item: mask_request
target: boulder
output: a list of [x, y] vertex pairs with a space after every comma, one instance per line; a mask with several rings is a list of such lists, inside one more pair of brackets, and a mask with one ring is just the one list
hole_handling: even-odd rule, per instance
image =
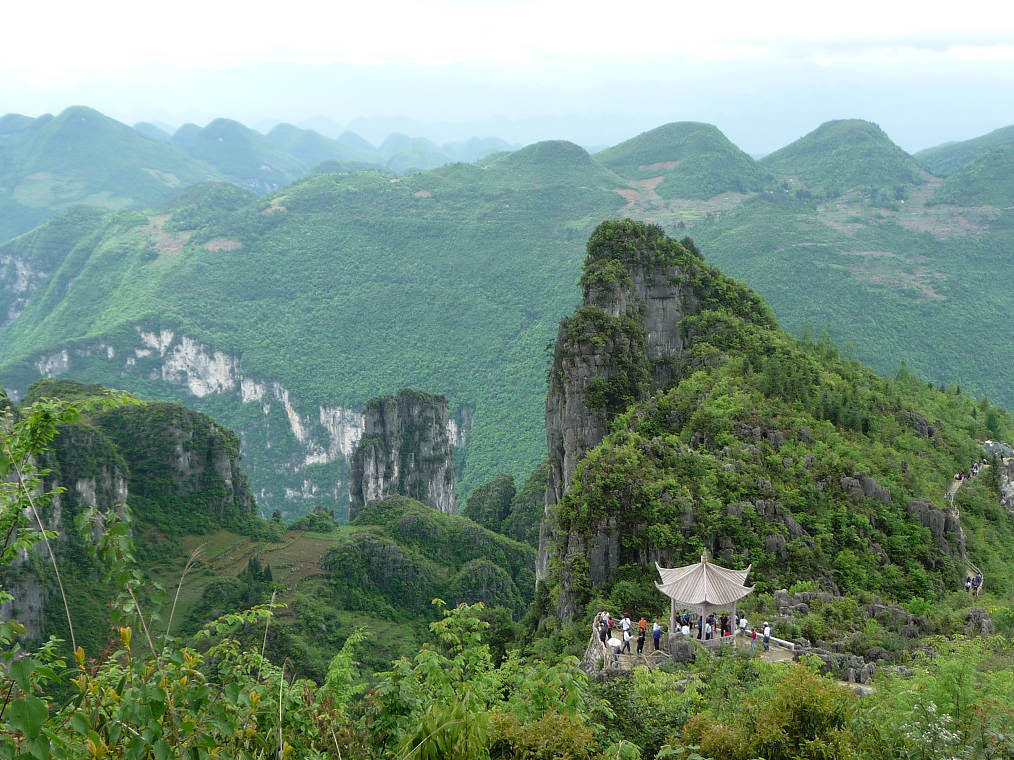
[[989, 614], [985, 609], [977, 608], [972, 608], [969, 612], [966, 618], [965, 633], [970, 636], [979, 636], [992, 635], [995, 631], [995, 626]]
[[695, 645], [690, 640], [677, 633], [670, 633], [668, 639], [668, 649], [673, 662], [685, 663], [692, 662], [696, 659]]

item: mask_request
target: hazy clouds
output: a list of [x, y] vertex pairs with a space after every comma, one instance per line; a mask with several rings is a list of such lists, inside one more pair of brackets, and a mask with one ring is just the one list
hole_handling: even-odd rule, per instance
[[[489, 133], [518, 143], [558, 136], [593, 145], [609, 144], [664, 122], [683, 119], [713, 122], [750, 153], [769, 152], [830, 118], [857, 117], [875, 120], [902, 146], [912, 151], [950, 139], [964, 139], [1014, 121], [1014, 15], [976, 0], [936, 15], [925, 4], [858, 2], [831, 7], [810, 2], [710, 4], [697, 9], [669, 2], [628, 3], [462, 2], [335, 4], [328, 8], [303, 0], [281, 4], [180, 2], [158, 8], [118, 1], [95, 4], [19, 4], [4, 11], [13, 20], [0, 35], [0, 111], [36, 115], [80, 102], [125, 121], [158, 120], [174, 125], [226, 116], [256, 125], [324, 116], [342, 126], [359, 117], [406, 117], [435, 140]], [[380, 141], [387, 121], [358, 122], [369, 140]]]

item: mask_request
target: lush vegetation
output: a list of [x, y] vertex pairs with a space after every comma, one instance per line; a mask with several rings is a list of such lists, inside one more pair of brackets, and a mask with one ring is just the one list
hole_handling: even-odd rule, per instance
[[180, 188], [197, 182], [223, 178], [213, 167], [166, 143], [148, 139], [135, 130], [88, 108], [78, 106], [67, 109], [55, 117], [48, 115], [33, 119], [9, 115], [0, 120], [0, 241], [5, 241], [38, 225], [61, 210], [79, 204], [105, 208], [148, 207], [164, 201]]
[[[162, 378], [160, 356], [129, 358], [138, 345], [137, 328], [174, 330], [238, 360], [245, 377], [283, 385], [312, 435], [324, 437], [317, 406], [357, 407], [373, 396], [411, 385], [446, 395], [459, 422], [472, 421], [459, 461], [459, 495], [504, 472], [520, 484], [544, 454], [541, 413], [547, 345], [578, 296], [572, 284], [583, 241], [599, 220], [621, 213], [649, 219], [682, 236], [688, 226], [709, 261], [748, 283], [774, 307], [792, 334], [827, 328], [832, 339], [881, 372], [894, 374], [902, 360], [925, 379], [1010, 405], [1014, 346], [996, 339], [998, 323], [1009, 310], [1009, 292], [1001, 272], [1014, 235], [1003, 171], [992, 181], [988, 166], [947, 180], [927, 206], [934, 184], [878, 128], [862, 121], [832, 122], [760, 163], [750, 161], [713, 128], [685, 123], [659, 128], [593, 157], [569, 143], [551, 142], [399, 178], [341, 163], [263, 199], [224, 185], [200, 185], [155, 212], [101, 215], [78, 209], [0, 249], [0, 315], [23, 313], [3, 330], [0, 377], [19, 392], [40, 375], [36, 361], [68, 346], [71, 376], [128, 388], [147, 399], [182, 400], [242, 433], [249, 476], [265, 510], [295, 517], [325, 498], [344, 508], [346, 463], [308, 463], [281, 404], [263, 407], [227, 393], [197, 396]], [[269, 138], [273, 151], [303, 150], [305, 162], [325, 154], [326, 143], [296, 128], [280, 128]], [[360, 159], [370, 146], [348, 134], [337, 141]], [[37, 273], [21, 291], [15, 261]], [[748, 191], [745, 198], [702, 199], [737, 187]], [[783, 176], [780, 188], [757, 182], [770, 171]], [[653, 194], [642, 182], [665, 175]], [[6, 129], [23, 129], [26, 121], [9, 117]], [[670, 174], [684, 184], [668, 196]], [[678, 161], [676, 168], [639, 169]]]
[[876, 190], [909, 184], [918, 180], [918, 165], [915, 160], [893, 143], [877, 125], [859, 120], [838, 120], [825, 123], [812, 132], [789, 145], [763, 158], [760, 164], [779, 175], [788, 175], [802, 182], [809, 193], [831, 197], [856, 189]]
[[[611, 434], [579, 470], [588, 508], [567, 500], [565, 517], [573, 527], [616, 502], [596, 497], [624, 484], [638, 490], [630, 505], [642, 510], [623, 530], [630, 548], [646, 539], [664, 547], [687, 527], [686, 544], [721, 533], [744, 543], [762, 582], [780, 577], [751, 536], [763, 508], [767, 527], [779, 535], [794, 514], [816, 544], [807, 564], [795, 545], [788, 563], [810, 574], [798, 589], [831, 579], [851, 596], [812, 596], [808, 610], [782, 620], [780, 633], [830, 641], [880, 661], [872, 694], [860, 699], [829, 677], [819, 659], [775, 665], [733, 650], [686, 664], [591, 680], [565, 652], [587, 641], [587, 620], [537, 641], [530, 637], [536, 609], [520, 630], [502, 610], [425, 600], [430, 593], [455, 601], [481, 593], [500, 604], [531, 587], [532, 550], [461, 517], [444, 515], [405, 498], [369, 504], [352, 525], [337, 528], [327, 511], [307, 516], [300, 535], [260, 544], [262, 552], [283, 542], [324, 542], [326, 574], [289, 589], [278, 585], [282, 565], [243, 551], [238, 573], [205, 584], [205, 593], [185, 611], [153, 587], [144, 551], [135, 549], [129, 510], [85, 507], [59, 537], [33, 529], [28, 520], [56, 508], [58, 477], [137, 469], [159, 489], [158, 461], [176, 452], [167, 432], [187, 425], [185, 412], [158, 404], [137, 405], [122, 397], [93, 397], [99, 389], [62, 383], [38, 385], [19, 409], [0, 399], [0, 526], [8, 537], [0, 563], [7, 565], [28, 549], [71, 597], [87, 575], [94, 579], [92, 607], [110, 610], [114, 625], [92, 626], [85, 608], [71, 601], [63, 611], [65, 641], [25, 642], [16, 619], [1, 622], [0, 757], [67, 758], [442, 758], [733, 759], [848, 758], [1007, 758], [1014, 749], [1012, 613], [1006, 591], [1014, 581], [1002, 554], [1011, 539], [1011, 518], [996, 505], [995, 483], [983, 474], [957, 494], [969, 550], [988, 575], [989, 595], [976, 601], [991, 611], [1000, 634], [969, 639], [955, 633], [972, 600], [962, 592], [944, 593], [934, 581], [951, 577], [950, 536], [938, 545], [897, 511], [901, 494], [937, 495], [955, 467], [977, 454], [974, 438], [1008, 436], [1011, 421], [998, 407], [927, 387], [907, 370], [887, 381], [839, 354], [828, 339], [795, 341], [777, 330], [761, 301], [698, 262], [699, 277], [717, 280], [706, 312], [684, 323], [691, 342], [678, 386], [616, 416]], [[907, 640], [872, 594], [881, 573], [911, 587], [906, 604], [923, 638]], [[867, 464], [881, 488], [840, 510], [835, 476]], [[476, 493], [476, 514], [500, 518], [513, 484], [503, 477]], [[645, 602], [637, 579], [628, 569], [601, 602], [617, 610]], [[501, 527], [530, 510], [545, 474], [537, 472], [512, 500]], [[193, 451], [236, 453], [237, 439], [192, 428]], [[860, 548], [847, 545], [857, 535], [880, 541], [890, 563], [869, 569]], [[339, 597], [361, 605], [374, 624], [369, 635], [329, 603]], [[760, 593], [744, 607], [752, 619], [775, 618], [771, 596]], [[396, 659], [390, 640], [414, 636], [403, 657]], [[817, 550], [834, 554], [834, 571], [825, 577]], [[744, 510], [737, 517], [722, 509], [734, 491]], [[736, 547], [718, 542], [715, 553], [740, 562]], [[47, 540], [67, 548], [73, 531], [76, 550], [41, 551]], [[673, 244], [670, 253], [700, 262], [690, 249]], [[707, 531], [682, 520], [686, 513], [699, 516]], [[831, 475], [824, 492], [805, 484]], [[915, 552], [913, 563], [896, 562], [902, 549]]]

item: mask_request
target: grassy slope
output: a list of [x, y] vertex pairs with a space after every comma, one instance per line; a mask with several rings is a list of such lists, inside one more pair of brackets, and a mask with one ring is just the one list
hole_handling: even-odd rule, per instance
[[993, 131], [985, 135], [965, 141], [951, 143], [923, 150], [913, 155], [921, 164], [936, 175], [945, 177], [956, 172], [994, 149], [1014, 144], [1014, 124]]
[[704, 199], [729, 191], [744, 192], [761, 189], [771, 182], [770, 174], [732, 143], [715, 126], [694, 122], [678, 122], [659, 127], [596, 154], [596, 160], [624, 177], [641, 181], [663, 176], [655, 191], [664, 198], [678, 197]]
[[[466, 490], [502, 470], [521, 481], [542, 457], [543, 353], [558, 320], [578, 297], [572, 285], [584, 239], [597, 220], [614, 213], [622, 201], [612, 188], [623, 183], [571, 143], [543, 143], [490, 161], [486, 167], [454, 165], [395, 181], [381, 174], [315, 176], [230, 212], [207, 214], [222, 199], [198, 196], [168, 208], [174, 216], [164, 229], [197, 227], [180, 254], [153, 252], [150, 222], [143, 214], [113, 214], [97, 244], [72, 247], [62, 266], [3, 337], [2, 360], [12, 360], [80, 337], [105, 335], [130, 341], [133, 323], [174, 326], [220, 350], [242, 356], [244, 372], [280, 382], [307, 402], [358, 406], [372, 396], [410, 386], [446, 394], [452, 405], [476, 410], [463, 476]], [[238, 250], [209, 252], [200, 244], [223, 236], [243, 242]], [[140, 388], [144, 381], [123, 376], [116, 384]], [[261, 214], [269, 202], [287, 208], [283, 213]]]

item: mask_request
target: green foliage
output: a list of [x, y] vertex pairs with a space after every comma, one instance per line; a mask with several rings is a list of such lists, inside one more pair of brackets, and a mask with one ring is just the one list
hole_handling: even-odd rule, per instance
[[485, 528], [464, 517], [443, 514], [412, 499], [397, 497], [365, 505], [351, 526], [337, 534], [335, 546], [319, 562], [327, 572], [335, 595], [342, 607], [378, 613], [395, 620], [424, 617], [434, 596], [468, 603], [483, 601], [492, 606], [506, 606], [518, 617], [530, 601], [534, 582], [534, 549]]
[[501, 472], [488, 483], [484, 483], [470, 493], [461, 514], [484, 527], [499, 533], [510, 512], [516, 491], [514, 484], [514, 478]]
[[516, 494], [512, 502], [508, 516], [504, 519], [501, 529], [503, 534], [536, 548], [538, 547], [540, 525], [545, 509], [545, 496], [548, 473], [548, 459], [533, 470], [523, 486]]

